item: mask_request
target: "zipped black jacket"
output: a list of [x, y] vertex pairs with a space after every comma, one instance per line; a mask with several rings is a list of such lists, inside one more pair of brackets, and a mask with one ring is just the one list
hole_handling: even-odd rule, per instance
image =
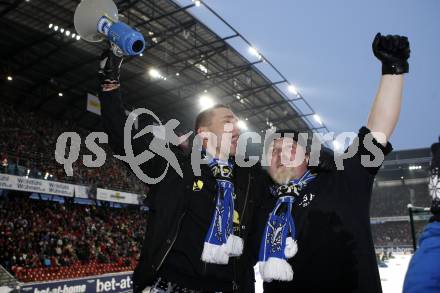
[[[142, 247], [140, 260], [133, 274], [133, 286], [134, 292], [140, 292], [147, 286], [151, 286], [158, 272], [171, 249], [178, 235], [181, 222], [185, 215], [187, 208], [187, 204], [190, 200], [186, 191], [192, 190], [195, 177], [191, 165], [190, 157], [177, 149], [173, 149], [183, 172], [183, 178], [178, 175], [171, 166], [162, 181], [151, 186], [151, 192], [148, 197], [149, 213], [144, 242]], [[243, 213], [240, 220], [240, 235], [244, 240], [244, 250], [243, 255], [234, 259], [234, 284], [238, 285], [235, 289], [240, 292], [254, 292], [254, 279], [253, 266], [256, 261], [256, 256], [252, 255], [250, 247], [255, 245], [254, 241], [247, 241], [255, 231], [253, 225], [256, 207], [260, 204], [264, 189], [261, 185], [262, 172], [260, 167], [256, 165], [254, 167], [244, 168], [236, 166], [234, 173], [237, 197], [243, 198]], [[109, 143], [115, 154], [125, 155], [124, 146], [124, 126], [127, 117], [122, 103], [120, 89], [100, 93], [101, 111], [104, 128], [109, 137]], [[143, 172], [152, 178], [159, 177], [163, 172], [167, 163], [161, 156], [157, 155], [140, 166]], [[138, 155], [148, 148], [153, 136], [149, 134], [132, 141], [133, 154]], [[211, 176], [205, 172], [211, 172], [206, 168], [201, 168], [203, 176]], [[213, 194], [212, 212], [215, 207], [215, 194]]]

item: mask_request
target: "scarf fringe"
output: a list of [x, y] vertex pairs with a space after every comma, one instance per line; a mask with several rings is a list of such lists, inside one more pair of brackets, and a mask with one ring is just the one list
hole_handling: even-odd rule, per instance
[[264, 282], [270, 282], [274, 280], [283, 281], [291, 281], [293, 278], [293, 269], [287, 261], [283, 259], [273, 257], [269, 257], [267, 261], [263, 262], [259, 262], [259, 268], [260, 274]]
[[290, 258], [296, 255], [296, 254], [298, 250], [298, 246], [296, 240], [295, 240], [291, 237], [287, 237], [286, 240], [286, 246], [284, 251], [286, 258]]
[[228, 250], [229, 256], [239, 256], [242, 254], [243, 248], [243, 239], [240, 237], [232, 234], [228, 237], [226, 245]]
[[229, 257], [228, 248], [227, 244], [217, 245], [208, 242], [204, 242], [204, 246], [201, 258], [204, 262], [208, 263], [221, 264], [228, 264], [229, 260]]

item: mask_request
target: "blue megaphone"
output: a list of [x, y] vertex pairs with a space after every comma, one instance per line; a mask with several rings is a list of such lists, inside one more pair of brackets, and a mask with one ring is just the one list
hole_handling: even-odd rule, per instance
[[107, 38], [108, 40], [118, 47], [123, 54], [133, 56], [142, 53], [146, 45], [143, 35], [141, 33], [122, 22], [118, 21], [118, 12], [115, 3], [111, 0], [82, 0], [78, 5], [75, 11], [74, 18], [74, 25], [77, 32], [84, 40], [91, 42], [98, 42]]

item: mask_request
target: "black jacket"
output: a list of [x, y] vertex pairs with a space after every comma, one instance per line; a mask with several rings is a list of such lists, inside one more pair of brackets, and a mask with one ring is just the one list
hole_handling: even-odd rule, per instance
[[[133, 284], [134, 292], [140, 292], [147, 286], [151, 285], [169, 252], [172, 248], [178, 235], [181, 222], [186, 213], [189, 193], [184, 191], [192, 190], [195, 177], [191, 165], [190, 157], [177, 149], [173, 150], [177, 157], [183, 172], [183, 179], [170, 167], [167, 173], [162, 181], [152, 186], [148, 199], [148, 204], [150, 208], [148, 222], [140, 259], [133, 275]], [[253, 244], [246, 240], [253, 231], [254, 211], [259, 204], [263, 188], [260, 187], [258, 177], [262, 176], [260, 167], [241, 168], [237, 166], [234, 170], [234, 174], [237, 187], [237, 197], [244, 197], [243, 206], [244, 211], [240, 221], [240, 235], [244, 240], [244, 250], [243, 255], [237, 258], [235, 272], [235, 281], [239, 286], [239, 292], [254, 292], [254, 282], [253, 265], [255, 261], [255, 255], [251, 255], [249, 246]], [[109, 137], [109, 143], [115, 153], [124, 156], [124, 128], [126, 117], [122, 103], [120, 91], [115, 90], [108, 92], [102, 92], [100, 96], [102, 117], [105, 130]], [[161, 157], [157, 155], [140, 166], [143, 172], [152, 178], [161, 175], [166, 165], [166, 161]], [[136, 156], [148, 148], [152, 138], [151, 134], [144, 136], [140, 139], [132, 140], [132, 149]], [[202, 175], [209, 176], [203, 173], [207, 170], [202, 167]], [[216, 204], [212, 204], [212, 212]]]

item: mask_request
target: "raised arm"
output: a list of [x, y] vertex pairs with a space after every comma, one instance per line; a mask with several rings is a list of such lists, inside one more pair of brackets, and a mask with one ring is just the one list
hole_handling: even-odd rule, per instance
[[[101, 110], [102, 120], [105, 131], [109, 137], [109, 143], [112, 149], [117, 155], [125, 155], [124, 142], [124, 128], [127, 117], [123, 106], [120, 88], [119, 78], [120, 74], [120, 69], [123, 59], [113, 54], [112, 50], [105, 50], [101, 57], [99, 74], [101, 90], [99, 97], [101, 105]], [[161, 157], [156, 155], [140, 166], [142, 171], [152, 178], [155, 178], [161, 175], [165, 167], [166, 161]], [[154, 136], [150, 133], [139, 138], [131, 140], [132, 147], [134, 155], [138, 155], [149, 148], [150, 143]], [[144, 127], [140, 125], [140, 130]]]
[[[385, 145], [393, 132], [399, 118], [402, 98], [404, 73], [408, 73], [409, 67], [407, 60], [410, 54], [408, 38], [395, 35], [382, 36], [379, 32], [375, 38], [372, 45], [374, 54], [382, 63], [382, 76], [379, 88], [369, 115], [367, 126], [373, 133], [373, 135], [381, 144]], [[374, 135], [374, 132], [382, 133], [386, 136]]]

